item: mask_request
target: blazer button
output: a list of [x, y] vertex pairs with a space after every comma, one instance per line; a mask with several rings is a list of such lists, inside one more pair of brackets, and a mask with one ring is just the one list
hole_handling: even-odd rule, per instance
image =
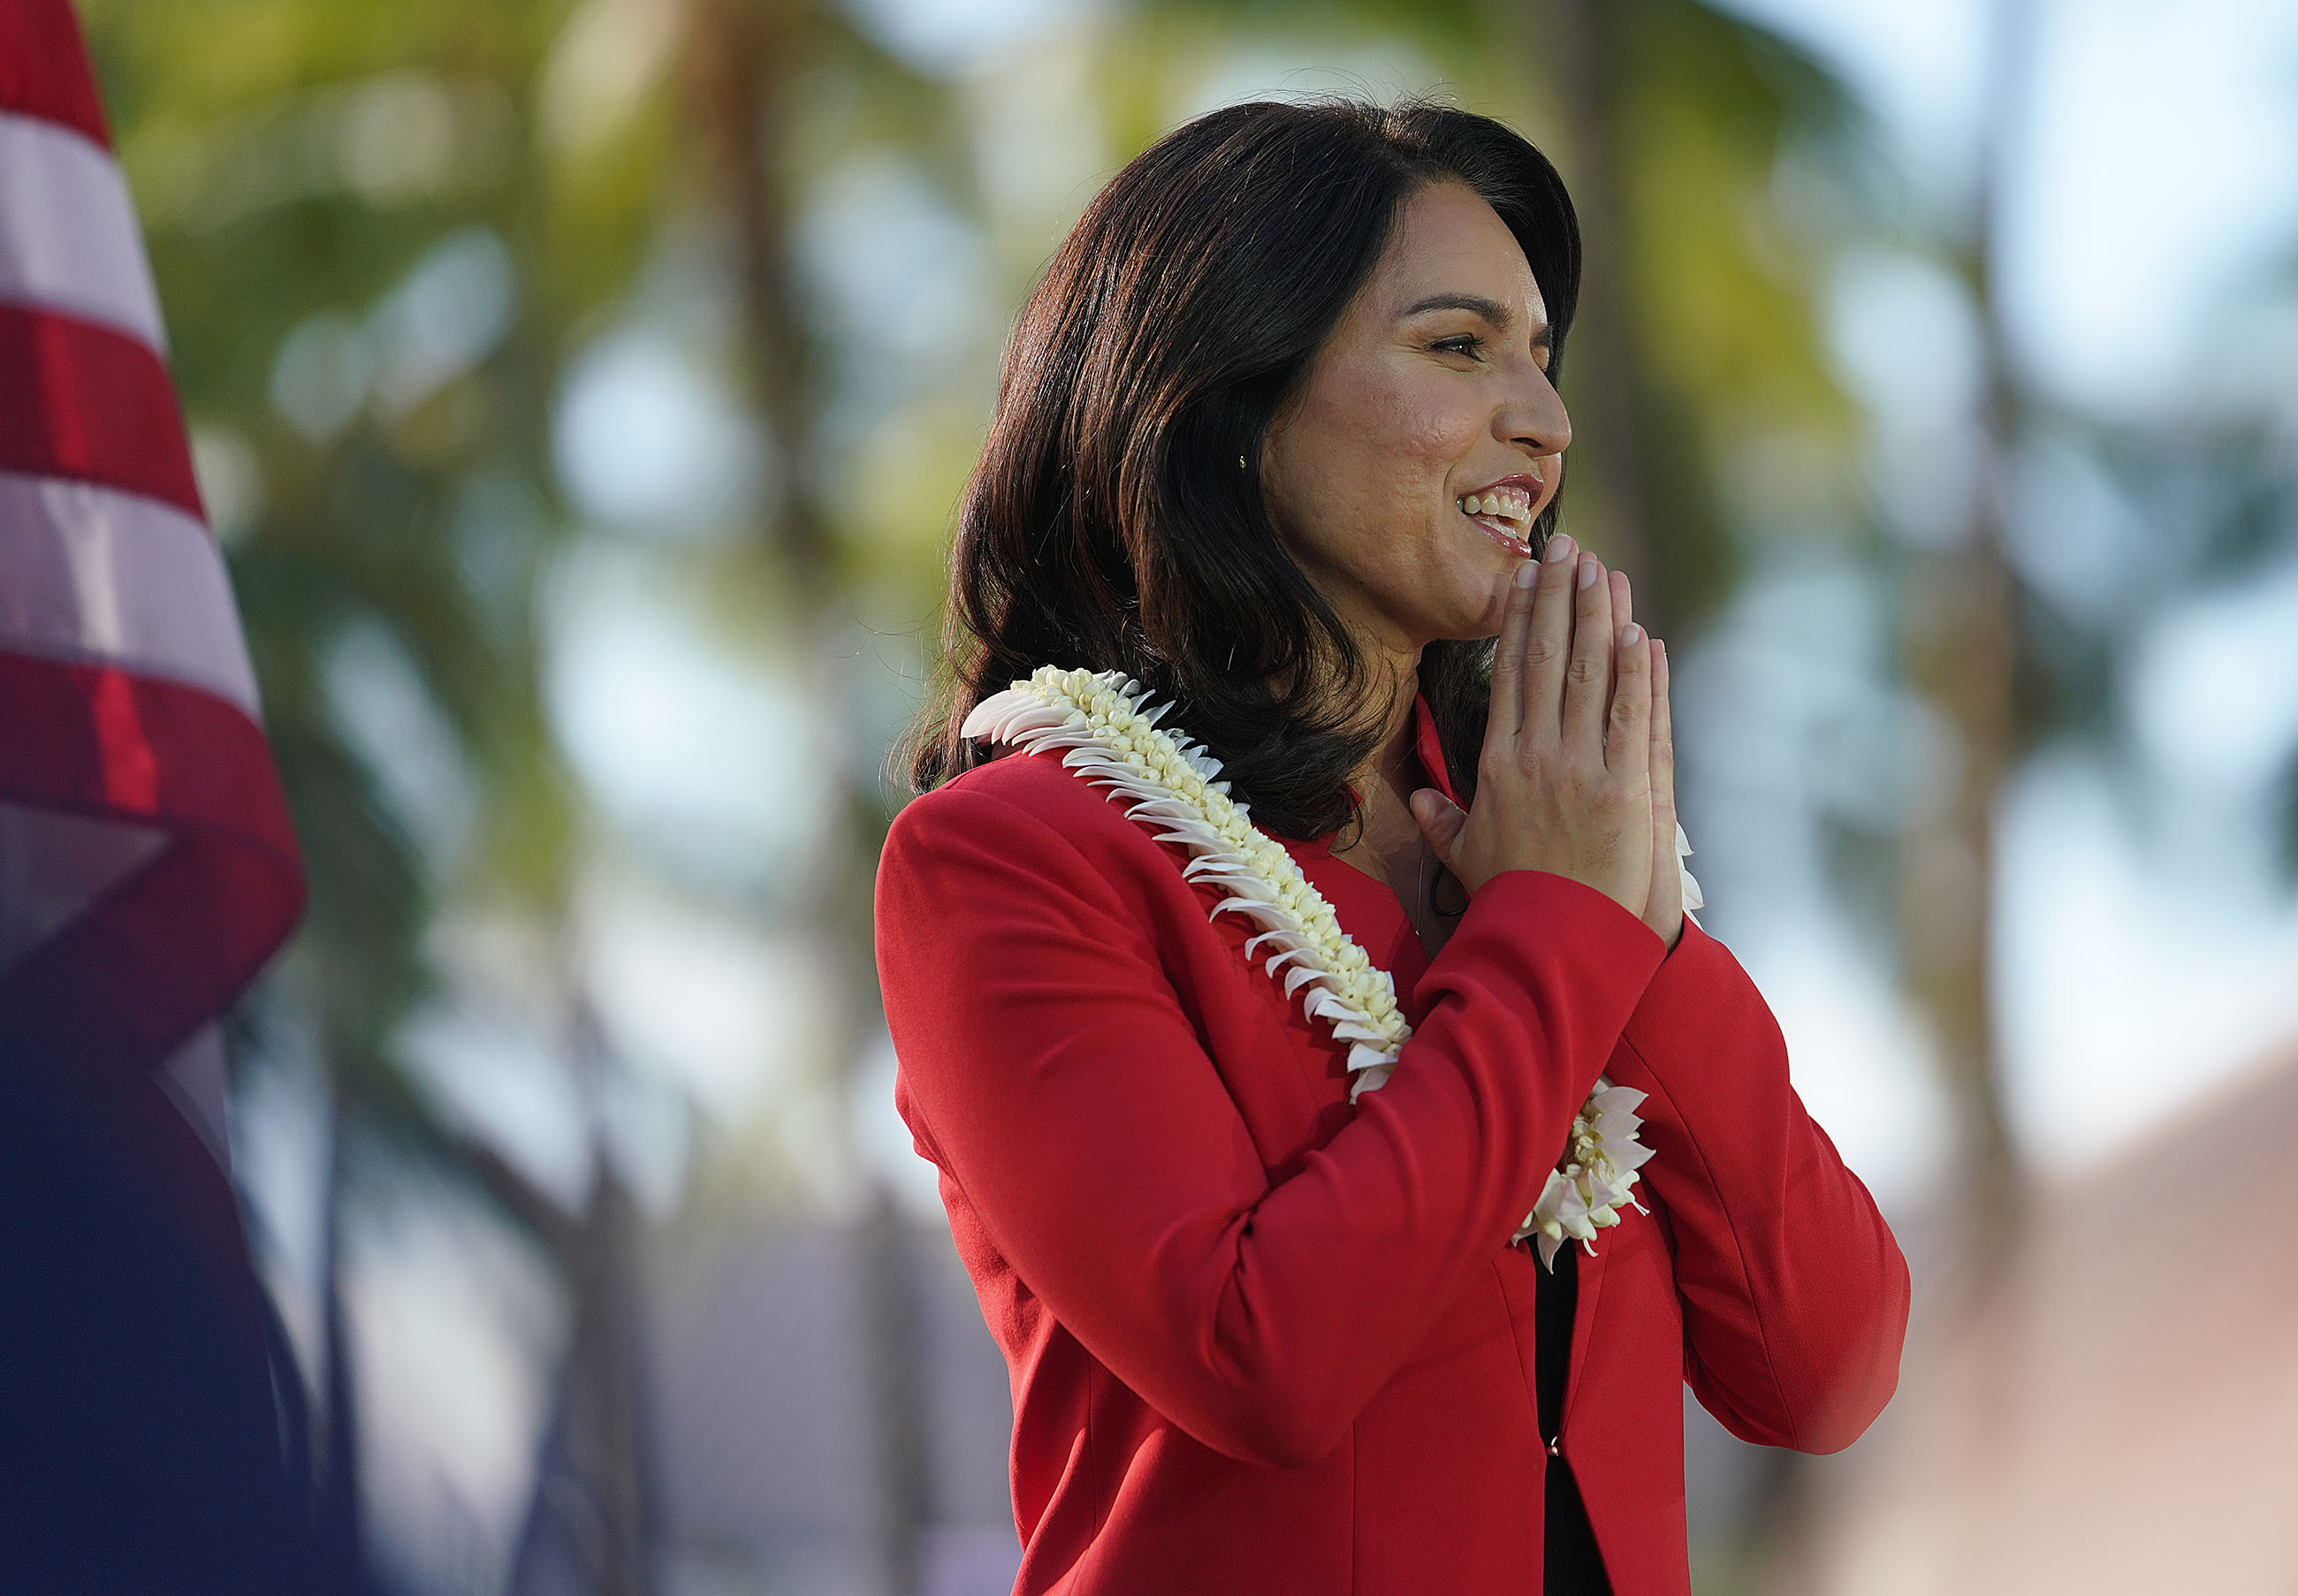
[[1547, 1451], [1549, 1455], [1554, 1457], [1560, 1457], [1560, 1451], [1558, 1439], [1552, 1439], [1548, 1443]]

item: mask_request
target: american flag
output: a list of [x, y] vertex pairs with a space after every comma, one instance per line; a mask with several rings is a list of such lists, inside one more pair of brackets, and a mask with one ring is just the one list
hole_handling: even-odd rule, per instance
[[221, 1161], [219, 1017], [288, 934], [303, 906], [303, 880], [226, 571], [203, 517], [142, 240], [69, 0], [0, 0], [0, 1071], [53, 1071], [87, 1092], [170, 1195], [196, 1249], [225, 1248], [219, 1266], [244, 1275], [237, 1216]]

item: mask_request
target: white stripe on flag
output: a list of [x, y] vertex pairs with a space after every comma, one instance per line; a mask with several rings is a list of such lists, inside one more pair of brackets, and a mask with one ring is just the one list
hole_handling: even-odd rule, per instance
[[231, 1168], [230, 1135], [230, 1085], [227, 1049], [220, 1023], [211, 1022], [192, 1034], [161, 1067], [157, 1078], [162, 1089], [196, 1130], [219, 1165], [227, 1173]]
[[0, 972], [36, 948], [87, 910], [93, 902], [161, 853], [174, 840], [168, 831], [0, 800]]
[[68, 313], [118, 328], [164, 352], [165, 342], [156, 297], [124, 178], [112, 156], [79, 134], [40, 119], [0, 111], [0, 300]]
[[257, 693], [219, 550], [201, 522], [155, 500], [94, 485], [0, 470], [0, 647], [43, 657], [112, 665], [206, 688], [256, 716]]

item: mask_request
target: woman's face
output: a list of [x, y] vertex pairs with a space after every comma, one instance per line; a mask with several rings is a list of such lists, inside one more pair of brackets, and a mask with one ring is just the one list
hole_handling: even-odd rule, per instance
[[1448, 181], [1426, 186], [1408, 201], [1386, 250], [1271, 426], [1263, 451], [1262, 487], [1281, 541], [1313, 583], [1370, 647], [1411, 660], [1427, 641], [1493, 636], [1500, 626], [1504, 574], [1531, 557], [1529, 527], [1557, 491], [1570, 425], [1547, 374], [1550, 331], [1544, 302], [1522, 249], [1490, 205], [1465, 185]]

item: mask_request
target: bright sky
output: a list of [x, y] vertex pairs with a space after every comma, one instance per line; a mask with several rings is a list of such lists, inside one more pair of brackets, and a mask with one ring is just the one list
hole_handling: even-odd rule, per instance
[[[2287, 294], [2298, 282], [2298, 5], [2273, 0], [2037, 0], [2037, 66], [2026, 115], [2013, 135], [2002, 287], [2032, 374], [2082, 404], [2144, 413], [2178, 393], [2207, 385], [2228, 344], [2227, 297], [2279, 258]], [[1914, 6], [1874, 0], [1724, 0], [1732, 10], [1766, 21], [1814, 50], [1858, 87], [1917, 184], [1935, 199], [1953, 200], [1968, 182], [1992, 6], [1988, 0], [1934, 0]], [[2285, 370], [2298, 365], [2298, 349], [2285, 330], [2279, 352]]]

